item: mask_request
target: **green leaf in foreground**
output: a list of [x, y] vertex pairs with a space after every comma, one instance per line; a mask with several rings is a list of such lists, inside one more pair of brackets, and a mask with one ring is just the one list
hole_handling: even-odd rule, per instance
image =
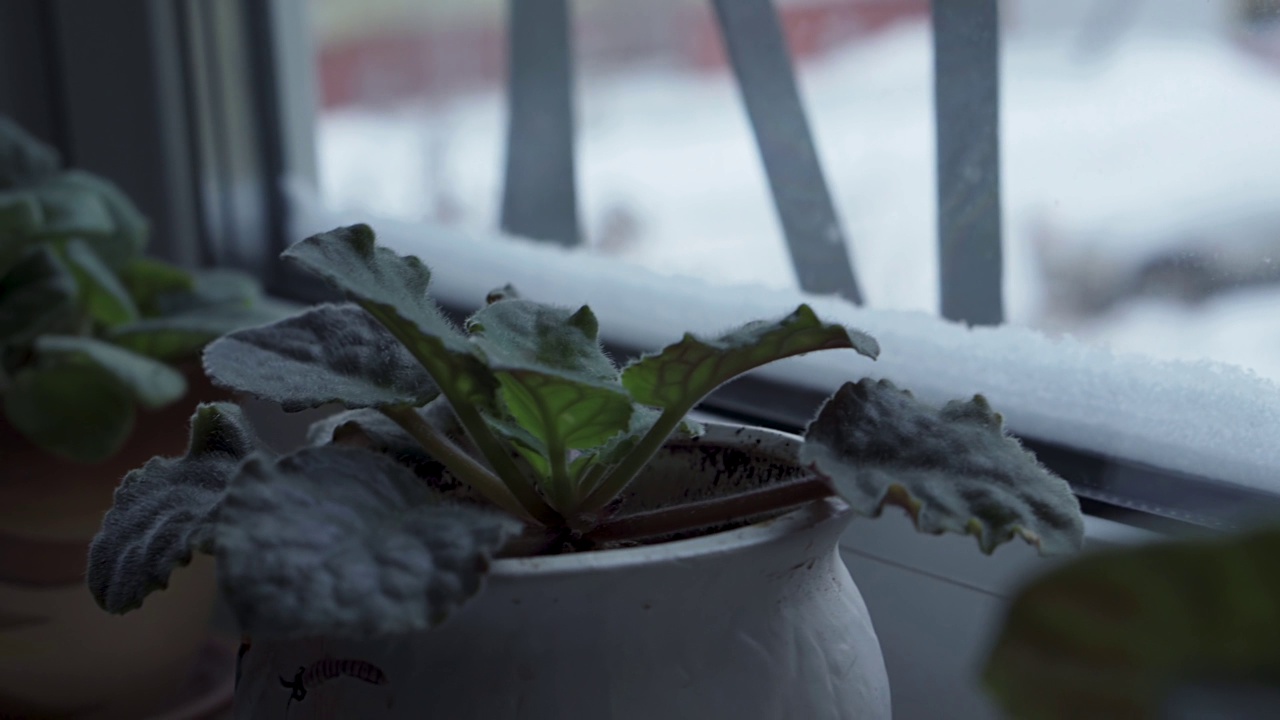
[[822, 322], [808, 305], [801, 305], [792, 314], [775, 321], [755, 321], [710, 340], [686, 333], [682, 340], [654, 354], [646, 355], [622, 370], [622, 383], [638, 404], [662, 408], [662, 413], [646, 434], [632, 445], [630, 452], [597, 482], [592, 478], [587, 482], [594, 487], [582, 502], [581, 511], [586, 516], [601, 509], [619, 495], [631, 480], [658, 450], [694, 406], [719, 386], [749, 371], [778, 360], [820, 350], [847, 348], [874, 359], [880, 350], [876, 341], [868, 335], [839, 325]]
[[1173, 691], [1185, 683], [1221, 681], [1264, 682], [1274, 687], [1280, 684], [1280, 573], [1276, 573], [1276, 558], [1280, 556], [1280, 529], [1272, 528], [1232, 537], [1181, 541], [1101, 551], [1068, 563], [1031, 582], [1015, 597], [983, 675], [986, 687], [1012, 718], [1165, 718]]
[[216, 385], [231, 390], [245, 392], [280, 404], [285, 411], [297, 411], [337, 402], [349, 408], [401, 405], [420, 406], [435, 398], [440, 392], [418, 362], [385, 327], [358, 306], [348, 305], [323, 305], [272, 324], [233, 332], [211, 343], [204, 351], [204, 371]]
[[483, 412], [497, 412], [498, 381], [482, 361], [476, 349], [445, 317], [427, 293], [431, 273], [417, 257], [403, 257], [388, 249], [376, 245], [374, 233], [367, 225], [356, 225], [313, 236], [287, 249], [281, 256], [326, 279], [386, 326], [421, 364], [431, 376], [486, 461], [504, 481], [526, 511], [540, 522], [554, 522], [554, 513], [537, 493], [485, 422]]
[[[312, 446], [321, 446], [333, 443], [367, 448], [390, 457], [411, 470], [432, 488], [455, 500], [483, 504], [489, 502], [475, 487], [452, 476], [437, 458], [433, 456], [406, 430], [382, 412], [372, 409], [356, 409], [336, 413], [312, 424], [307, 432], [307, 443]], [[423, 407], [414, 409], [415, 413], [458, 447], [460, 451], [475, 458], [479, 456], [444, 398], [440, 397]]]
[[479, 590], [491, 555], [520, 530], [520, 522], [499, 511], [447, 501], [393, 459], [368, 450], [338, 446], [304, 449], [273, 462], [259, 457], [246, 461], [224, 500], [216, 535], [220, 581], [243, 631], [260, 637], [369, 637], [428, 629], [436, 625]]
[[[515, 433], [501, 423], [495, 428], [515, 444], [538, 471], [552, 483], [562, 502], [569, 502], [568, 451], [597, 447], [628, 428], [633, 403], [619, 382], [617, 369], [600, 347], [597, 321], [587, 306], [575, 312], [518, 299], [498, 299], [478, 311], [468, 322], [472, 342], [481, 350], [500, 383], [503, 403], [521, 432]], [[535, 457], [529, 450], [541, 451], [542, 458]], [[532, 443], [522, 434], [532, 435]]]
[[429, 269], [416, 257], [399, 255], [389, 249], [377, 246], [373, 230], [366, 225], [354, 225], [315, 235], [288, 248], [282, 256], [324, 279], [343, 292], [386, 326], [426, 369], [455, 407], [468, 404], [486, 407], [492, 405], [497, 383], [474, 352], [464, 335], [447, 320], [427, 294], [430, 277]]
[[713, 339], [705, 340], [690, 334], [656, 354], [646, 356], [624, 369], [622, 381], [637, 403], [668, 409], [675, 408], [689, 409], [720, 385], [755, 368], [789, 357], [826, 349], [849, 348], [869, 358], [875, 358], [880, 350], [876, 341], [866, 334], [839, 325], [821, 322], [808, 305], [802, 305], [781, 320], [753, 322]]
[[115, 495], [113, 508], [104, 517], [102, 527], [90, 546], [87, 580], [90, 591], [99, 605], [111, 613], [122, 613], [139, 607], [150, 592], [167, 587], [172, 571], [191, 562], [194, 551], [213, 553], [213, 519], [240, 460], [256, 449], [256, 441], [239, 408], [226, 402], [200, 405], [191, 421], [191, 440], [184, 458], [153, 458], [146, 465], [127, 474]]
[[1079, 550], [1084, 537], [1078, 503], [1066, 482], [1040, 465], [1033, 455], [1003, 431], [1002, 420], [979, 395], [969, 402], [952, 401], [940, 410], [924, 404], [886, 380], [846, 383], [826, 402], [807, 430], [799, 459], [830, 480], [858, 514], [877, 518], [888, 504], [905, 508], [920, 531], [933, 534], [948, 532], [975, 535], [984, 554], [1018, 535], [1047, 555]]

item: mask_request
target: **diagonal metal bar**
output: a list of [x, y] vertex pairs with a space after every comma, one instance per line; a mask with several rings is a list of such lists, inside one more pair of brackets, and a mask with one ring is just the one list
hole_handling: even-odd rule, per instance
[[850, 255], [820, 164], [801, 101], [779, 18], [771, 0], [713, 0], [717, 17], [764, 165], [800, 287], [807, 292], [840, 295], [857, 304], [862, 302]]
[[570, 246], [580, 243], [574, 168], [570, 26], [568, 0], [508, 0], [509, 35], [508, 79], [509, 117], [506, 166], [501, 217], [501, 229], [511, 233]]
[[934, 0], [932, 4], [934, 54], [934, 83], [937, 160], [940, 292], [942, 316], [976, 325], [991, 325], [1003, 322], [1001, 214], [999, 164], [998, 0]]

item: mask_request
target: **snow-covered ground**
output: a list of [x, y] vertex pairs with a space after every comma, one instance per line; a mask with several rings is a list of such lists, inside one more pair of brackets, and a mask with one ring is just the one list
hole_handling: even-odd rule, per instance
[[[1156, 300], [1124, 301], [1099, 318], [1068, 316], [1045, 304], [1049, 289], [1066, 278], [1111, 273], [1116, 284], [1151, 255], [1190, 245], [1219, 254], [1241, 247], [1247, 266], [1280, 261], [1280, 73], [1239, 50], [1222, 28], [1209, 22], [1172, 28], [1144, 23], [1142, 17], [1126, 19], [1122, 32], [1090, 44], [1089, 33], [1045, 32], [1031, 23], [1009, 29], [1002, 51], [1002, 156], [1007, 314], [1013, 321], [1156, 357], [1214, 358], [1280, 379], [1280, 289], [1268, 285], [1219, 295], [1195, 306]], [[791, 288], [796, 284], [744, 113], [731, 78], [655, 65], [605, 77], [582, 76], [579, 83], [578, 178], [589, 252], [744, 293], [752, 286]], [[870, 307], [933, 311], [937, 304], [931, 51], [927, 25], [904, 25], [856, 47], [815, 60], [800, 69], [801, 86], [830, 186], [850, 241], [859, 278]], [[403, 219], [437, 218], [480, 229], [495, 227], [500, 197], [505, 114], [501, 88], [489, 92], [403, 107], [395, 112], [344, 111], [324, 114], [318, 127], [322, 191], [332, 205]]]

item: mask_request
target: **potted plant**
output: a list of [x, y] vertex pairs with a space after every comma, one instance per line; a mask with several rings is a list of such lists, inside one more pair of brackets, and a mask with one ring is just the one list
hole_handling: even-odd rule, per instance
[[89, 173], [64, 169], [57, 153], [0, 115], [0, 403], [0, 644], [18, 651], [0, 653], [0, 715], [63, 713], [137, 715], [147, 703], [163, 700], [160, 690], [180, 681], [205, 635], [216, 587], [210, 562], [189, 570], [172, 595], [133, 618], [103, 616], [83, 589], [87, 550], [123, 474], [152, 456], [182, 452], [189, 409], [180, 400], [208, 401], [227, 397], [209, 385], [198, 367], [202, 345], [228, 331], [280, 318], [283, 311], [263, 301], [252, 278], [227, 271], [192, 273], [142, 255], [147, 239], [147, 221], [115, 184]]
[[1014, 598], [988, 660], [983, 679], [990, 694], [1011, 717], [1047, 719], [1093, 717], [1184, 719], [1217, 717], [1238, 720], [1280, 717], [1280, 576], [1275, 561], [1280, 552], [1280, 526], [1274, 524], [1217, 536], [1168, 540], [1095, 552], [1064, 564], [1029, 582]]
[[461, 330], [452, 325], [428, 296], [429, 269], [420, 261], [378, 246], [371, 228], [360, 224], [317, 235], [291, 247], [283, 256], [336, 285], [351, 302], [322, 305], [271, 325], [234, 332], [208, 345], [203, 366], [215, 385], [273, 400], [290, 412], [338, 402], [348, 410], [313, 426], [309, 446], [279, 457], [264, 451], [231, 403], [198, 407], [186, 456], [154, 459], [127, 477], [92, 547], [88, 585], [104, 609], [119, 613], [136, 607], [197, 552], [215, 554], [224, 591], [245, 633], [237, 691], [237, 717], [651, 718], [887, 718], [889, 703], [883, 660], [864, 605], [835, 548], [851, 515], [878, 516], [886, 505], [904, 506], [922, 532], [972, 534], [984, 552], [1019, 536], [1051, 554], [1076, 549], [1082, 539], [1082, 518], [1071, 490], [1003, 431], [1001, 419], [980, 396], [932, 409], [885, 380], [847, 383], [826, 402], [802, 438], [752, 428], [693, 424], [686, 414], [715, 387], [762, 364], [812, 351], [845, 348], [874, 359], [880, 348], [865, 334], [819, 320], [807, 305], [779, 320], [754, 322], [709, 340], [691, 335], [619, 369], [599, 346], [597, 321], [589, 308], [561, 309], [522, 299], [509, 287], [493, 292]]

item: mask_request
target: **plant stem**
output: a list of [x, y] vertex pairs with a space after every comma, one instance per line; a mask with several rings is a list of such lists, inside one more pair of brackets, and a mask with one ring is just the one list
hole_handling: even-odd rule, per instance
[[537, 518], [518, 501], [501, 479], [463, 451], [417, 413], [416, 409], [411, 407], [384, 407], [379, 410], [410, 434], [430, 455], [440, 462], [455, 476], [470, 485], [496, 505], [526, 522], [539, 522]]
[[553, 434], [548, 443], [548, 457], [551, 472], [548, 491], [554, 506], [562, 515], [567, 517], [575, 508], [574, 490], [569, 481], [567, 469], [566, 451], [558, 435]]
[[579, 507], [579, 514], [593, 513], [601, 509], [621, 493], [635, 476], [662, 446], [684, 418], [686, 409], [665, 409], [646, 434], [637, 444], [599, 483], [583, 500]]
[[636, 540], [724, 524], [734, 520], [758, 515], [775, 510], [784, 510], [836, 494], [828, 480], [811, 477], [745, 493], [634, 514], [606, 521], [586, 535], [594, 542]]
[[551, 527], [563, 524], [563, 519], [536, 491], [515, 462], [508, 451], [492, 433], [477, 409], [468, 403], [456, 403], [449, 399], [456, 417], [480, 452], [491, 465], [506, 488], [538, 523]]

